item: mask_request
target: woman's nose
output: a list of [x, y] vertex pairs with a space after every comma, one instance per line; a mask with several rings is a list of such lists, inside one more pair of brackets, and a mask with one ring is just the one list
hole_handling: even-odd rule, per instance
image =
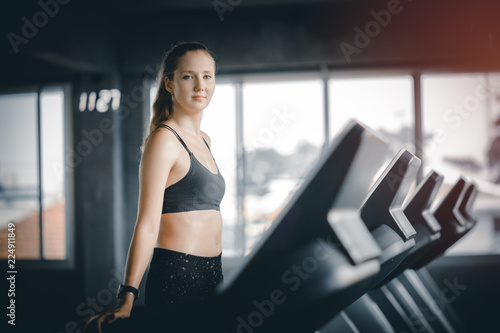
[[194, 87], [196, 91], [203, 91], [204, 89], [204, 85], [202, 80], [198, 79], [195, 82], [195, 87]]

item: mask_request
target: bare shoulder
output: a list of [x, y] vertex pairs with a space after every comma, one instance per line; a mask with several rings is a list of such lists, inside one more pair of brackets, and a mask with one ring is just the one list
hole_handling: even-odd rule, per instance
[[211, 140], [209, 136], [203, 131], [201, 131], [201, 133], [203, 137], [210, 147], [211, 147]]
[[145, 145], [139, 168], [139, 186], [140, 190], [139, 199], [138, 217], [137, 224], [146, 226], [148, 230], [158, 230], [158, 226], [162, 209], [163, 197], [164, 190], [168, 177], [180, 154], [179, 144], [175, 142], [176, 138], [171, 132], [166, 129], [160, 128], [153, 132], [149, 137]]
[[147, 161], [165, 163], [166, 162], [172, 164], [176, 160], [179, 155], [179, 149], [178, 140], [172, 132], [164, 128], [159, 128], [151, 134], [144, 148], [143, 158]]

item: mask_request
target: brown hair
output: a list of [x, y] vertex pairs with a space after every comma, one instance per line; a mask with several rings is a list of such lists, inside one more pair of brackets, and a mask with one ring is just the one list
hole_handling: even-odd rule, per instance
[[173, 80], [173, 75], [178, 66], [180, 60], [187, 52], [200, 50], [205, 52], [211, 56], [215, 63], [215, 57], [211, 51], [203, 44], [196, 42], [182, 42], [171, 48], [171, 50], [165, 53], [162, 60], [161, 66], [157, 75], [158, 88], [154, 102], [152, 107], [153, 113], [146, 136], [143, 143], [140, 148], [142, 153], [146, 144], [150, 136], [155, 130], [159, 128], [159, 125], [165, 121], [168, 120], [173, 111], [172, 108], [172, 94], [166, 90], [165, 79], [167, 77], [171, 80]]

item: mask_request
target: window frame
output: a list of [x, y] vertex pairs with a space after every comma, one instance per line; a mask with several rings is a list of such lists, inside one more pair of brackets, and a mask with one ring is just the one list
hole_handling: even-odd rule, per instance
[[[74, 200], [74, 173], [65, 171], [64, 176], [65, 200], [65, 240], [66, 258], [61, 260], [57, 259], [47, 259], [43, 258], [43, 215], [39, 214], [40, 231], [39, 235], [40, 239], [40, 259], [28, 259], [16, 258], [16, 268], [19, 270], [37, 270], [42, 269], [65, 270], [70, 270], [75, 268], [75, 235]], [[40, 129], [41, 95], [43, 92], [62, 91], [63, 95], [63, 147], [72, 146], [73, 142], [73, 131], [72, 102], [72, 87], [70, 83], [66, 82], [54, 82], [49, 84], [31, 85], [25, 85], [13, 87], [0, 87], [0, 95], [8, 95], [28, 93], [37, 93], [37, 109], [35, 110], [37, 117], [37, 143], [38, 164], [37, 169], [39, 181], [37, 186], [40, 193], [42, 184], [40, 179], [41, 171], [40, 167], [41, 163]], [[41, 194], [39, 194], [38, 200], [41, 213], [42, 208], [41, 199]], [[7, 259], [0, 259], [1, 264], [7, 266]], [[63, 155], [63, 160], [66, 161], [66, 151], [64, 148]]]
[[[410, 76], [412, 80], [413, 91], [412, 95], [413, 113], [413, 126], [414, 132], [413, 143], [415, 146], [415, 156], [421, 160], [421, 166], [417, 173], [417, 181], [420, 182], [423, 178], [422, 172], [424, 163], [423, 156], [421, 149], [423, 142], [422, 128], [421, 87], [420, 83], [421, 81], [422, 72], [413, 70], [409, 68], [402, 68], [396, 69], [388, 68], [386, 69], [341, 69], [329, 70], [327, 79], [326, 88], [328, 90], [328, 81], [332, 79], [346, 79], [387, 77], [406, 76]], [[329, 123], [325, 126], [329, 127]]]

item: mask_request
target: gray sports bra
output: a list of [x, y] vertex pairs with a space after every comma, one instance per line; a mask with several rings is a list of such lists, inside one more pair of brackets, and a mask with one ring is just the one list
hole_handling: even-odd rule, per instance
[[[212, 210], [220, 211], [220, 204], [225, 192], [225, 182], [217, 166], [217, 174], [213, 173], [200, 163], [189, 149], [178, 133], [169, 126], [162, 124], [161, 126], [166, 128], [173, 132], [187, 151], [190, 157], [190, 167], [188, 172], [182, 179], [166, 188], [164, 194], [162, 214], [180, 212], [199, 210]], [[203, 139], [209, 150], [211, 155], [210, 148], [205, 140]]]

